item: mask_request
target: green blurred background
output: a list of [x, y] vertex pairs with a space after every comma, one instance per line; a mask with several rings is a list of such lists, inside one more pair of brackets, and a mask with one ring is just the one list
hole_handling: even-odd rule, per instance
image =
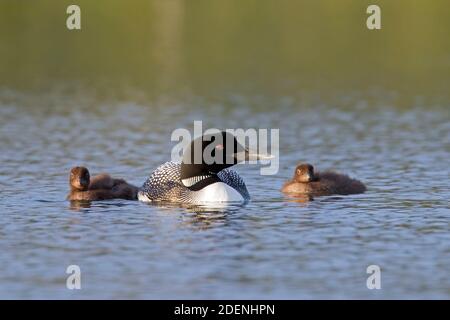
[[[56, 86], [86, 88], [101, 96], [135, 99], [138, 91], [141, 99], [164, 94], [175, 94], [188, 91], [200, 95], [228, 92], [249, 92], [281, 96], [304, 90], [324, 94], [376, 88], [395, 92], [405, 97], [415, 96], [448, 101], [450, 79], [450, 1], [446, 0], [344, 0], [286, 1], [264, 0], [157, 0], [153, 1], [135, 0], [33, 0], [0, 0], [0, 87], [28, 92], [46, 92]], [[377, 32], [366, 29], [366, 9], [369, 4], [378, 4], [382, 11], [382, 29]], [[66, 27], [66, 7], [74, 3], [81, 7], [82, 31], [69, 31]]]

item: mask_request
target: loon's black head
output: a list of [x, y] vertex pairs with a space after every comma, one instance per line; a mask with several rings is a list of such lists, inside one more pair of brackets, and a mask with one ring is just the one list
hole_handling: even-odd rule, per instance
[[267, 155], [260, 155], [256, 153], [252, 153], [238, 142], [236, 137], [228, 132], [222, 131], [214, 134], [210, 134], [194, 139], [184, 152], [181, 167], [181, 179], [184, 185], [189, 187], [198, 182], [205, 179], [217, 179], [216, 174], [224, 169], [246, 160], [255, 160], [266, 159]]

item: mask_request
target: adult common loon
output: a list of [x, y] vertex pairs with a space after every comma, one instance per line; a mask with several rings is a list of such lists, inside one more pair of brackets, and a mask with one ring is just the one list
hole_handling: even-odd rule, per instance
[[[151, 174], [138, 193], [138, 200], [146, 202], [164, 201], [191, 204], [199, 204], [207, 202], [246, 202], [251, 198], [242, 178], [234, 171], [228, 168], [242, 161], [268, 159], [272, 156], [252, 153], [237, 142], [236, 137], [227, 131], [216, 134], [202, 136], [192, 141], [183, 154], [182, 163], [177, 163], [170, 161], [161, 165]], [[214, 160], [207, 158], [208, 153]]]

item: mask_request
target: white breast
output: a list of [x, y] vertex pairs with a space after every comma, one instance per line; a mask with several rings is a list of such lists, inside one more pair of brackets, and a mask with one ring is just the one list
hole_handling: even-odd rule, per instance
[[195, 202], [244, 202], [243, 196], [237, 191], [228, 185], [222, 182], [218, 182], [211, 184], [198, 191], [195, 191]]

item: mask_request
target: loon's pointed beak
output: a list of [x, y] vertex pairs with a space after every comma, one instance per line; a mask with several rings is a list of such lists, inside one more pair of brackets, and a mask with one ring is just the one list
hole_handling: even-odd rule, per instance
[[246, 160], [252, 161], [255, 160], [269, 160], [274, 158], [274, 156], [268, 153], [259, 153], [253, 150], [249, 149], [248, 149], [244, 152], [246, 152]]
[[267, 160], [273, 159], [274, 157], [273, 155], [266, 153], [259, 153], [255, 150], [247, 149], [247, 148], [243, 151], [235, 153], [235, 158], [239, 161], [237, 162], [248, 161]]

